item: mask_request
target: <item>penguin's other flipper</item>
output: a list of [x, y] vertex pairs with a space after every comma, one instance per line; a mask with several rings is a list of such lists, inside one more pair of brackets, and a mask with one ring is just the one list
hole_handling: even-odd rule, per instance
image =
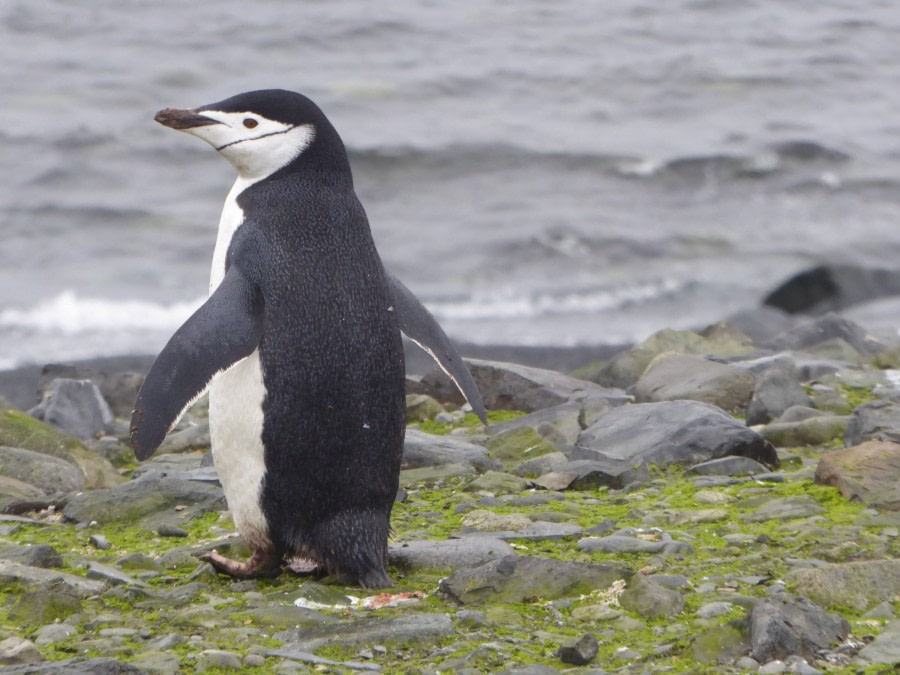
[[232, 265], [217, 289], [201, 307], [178, 329], [157, 358], [140, 388], [131, 419], [131, 441], [136, 456], [140, 461], [149, 458], [183, 414], [206, 390], [213, 377], [252, 353], [260, 341], [263, 325], [263, 300], [260, 292], [240, 271], [236, 265]]
[[432, 357], [458, 388], [481, 421], [487, 426], [487, 420], [483, 401], [475, 383], [463, 360], [448, 337], [432, 315], [403, 283], [392, 275], [386, 273], [388, 284], [394, 300], [394, 306], [401, 330], [410, 339]]

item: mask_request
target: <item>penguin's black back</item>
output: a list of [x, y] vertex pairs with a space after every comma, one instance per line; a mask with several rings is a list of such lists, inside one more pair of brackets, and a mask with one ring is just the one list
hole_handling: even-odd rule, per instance
[[242, 238], [255, 240], [250, 247], [261, 260], [253, 266], [265, 305], [264, 330], [258, 349], [266, 393], [263, 405], [263, 439], [266, 471], [259, 498], [274, 546], [281, 552], [309, 557], [325, 563], [330, 572], [357, 578], [365, 585], [386, 585], [389, 581], [384, 570], [390, 511], [397, 491], [405, 421], [404, 368], [401, 340], [384, 271], [374, 245], [365, 214], [353, 191], [349, 170], [294, 171], [289, 166], [240, 193], [238, 203], [244, 213], [244, 223], [238, 231]]

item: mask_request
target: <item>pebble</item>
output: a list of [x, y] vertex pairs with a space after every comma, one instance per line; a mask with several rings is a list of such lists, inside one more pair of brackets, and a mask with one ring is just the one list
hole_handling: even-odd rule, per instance
[[171, 524], [163, 523], [157, 527], [157, 534], [163, 537], [184, 538], [188, 536], [188, 532], [182, 528]]
[[783, 673], [787, 670], [787, 666], [783, 661], [777, 660], [773, 660], [759, 667], [757, 672], [763, 675], [776, 675]]
[[733, 604], [726, 602], [715, 602], [704, 605], [697, 610], [697, 615], [706, 619], [722, 616], [729, 613], [733, 610]]

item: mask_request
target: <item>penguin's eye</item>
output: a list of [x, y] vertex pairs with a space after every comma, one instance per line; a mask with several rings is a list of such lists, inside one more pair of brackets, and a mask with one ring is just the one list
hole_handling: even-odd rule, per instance
[[247, 129], [252, 129], [258, 126], [257, 120], [250, 118], [246, 118], [243, 120], [243, 124]]

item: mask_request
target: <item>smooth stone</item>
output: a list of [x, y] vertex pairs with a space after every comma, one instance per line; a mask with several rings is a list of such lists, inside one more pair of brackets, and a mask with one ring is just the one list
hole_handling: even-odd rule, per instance
[[141, 672], [150, 675], [177, 675], [182, 672], [180, 665], [180, 659], [177, 654], [154, 651], [143, 652], [136, 657], [132, 664], [141, 670]]
[[425, 394], [410, 394], [406, 396], [406, 416], [407, 424], [425, 421], [434, 419], [435, 416], [444, 411], [443, 406], [435, 399]]
[[775, 467], [778, 461], [774, 448], [755, 432], [749, 429], [722, 410], [706, 403], [685, 400], [635, 404], [616, 408], [602, 416], [579, 436], [578, 446], [592, 452], [599, 460], [603, 458], [632, 466], [640, 462], [661, 467], [676, 463], [681, 464], [696, 463], [731, 455], [745, 456]]
[[845, 498], [856, 501], [860, 501], [868, 506], [891, 511], [900, 511], [900, 444], [887, 441], [872, 440], [852, 447], [831, 451], [823, 455], [816, 469], [815, 482], [837, 487]]
[[481, 565], [491, 560], [514, 554], [513, 549], [505, 542], [495, 538], [481, 537], [464, 537], [464, 538], [439, 541], [413, 541], [389, 544], [389, 563], [401, 570], [419, 570], [423, 569], [450, 570]]
[[603, 604], [592, 605], [584, 606], [573, 609], [571, 615], [572, 619], [576, 621], [582, 621], [599, 622], [610, 621], [621, 616], [621, 612], [612, 608], [609, 605]]
[[705, 402], [728, 411], [744, 411], [750, 400], [757, 378], [747, 370], [694, 355], [678, 354], [661, 354], [651, 362], [633, 387], [636, 402], [641, 403], [680, 400], [693, 400]]
[[783, 659], [795, 654], [810, 659], [816, 659], [818, 651], [846, 639], [850, 632], [850, 626], [843, 618], [831, 615], [805, 598], [796, 598], [786, 593], [780, 593], [755, 603], [750, 613], [750, 630], [751, 656], [762, 664], [777, 659]]
[[578, 666], [586, 665], [596, 657], [599, 647], [596, 636], [590, 633], [586, 633], [572, 644], [559, 647], [555, 654], [562, 662]]
[[462, 525], [466, 528], [486, 532], [516, 531], [530, 526], [532, 522], [525, 514], [499, 514], [487, 510], [479, 509], [467, 513], [462, 520]]
[[305, 607], [290, 605], [277, 605], [266, 607], [260, 607], [247, 611], [248, 615], [253, 621], [254, 625], [263, 626], [268, 628], [283, 629], [299, 626], [316, 626], [335, 623], [337, 619], [330, 615]]
[[558, 448], [554, 444], [539, 435], [529, 427], [514, 427], [492, 435], [487, 439], [486, 444], [493, 458], [502, 462], [505, 467], [511, 469], [525, 461], [531, 460], [545, 455], [558, 453]]
[[302, 646], [304, 651], [312, 651], [327, 645], [335, 646], [379, 643], [422, 644], [433, 641], [437, 642], [455, 633], [450, 615], [438, 613], [419, 613], [386, 618], [376, 617], [353, 620], [349, 622], [315, 627], [303, 627], [272, 635], [275, 639], [284, 642], [286, 648]]
[[701, 606], [696, 612], [699, 617], [706, 619], [710, 619], [730, 613], [733, 609], [733, 604], [726, 602], [713, 602]]
[[810, 352], [814, 348], [828, 342], [836, 340], [842, 340], [854, 350], [861, 354], [873, 354], [883, 349], [883, 345], [869, 335], [864, 328], [849, 320], [830, 312], [822, 316], [817, 317], [790, 329], [772, 341], [775, 348], [806, 351]]
[[787, 670], [787, 664], [780, 660], [774, 660], [760, 666], [757, 672], [762, 675], [779, 675]]
[[453, 436], [429, 434], [412, 428], [406, 430], [402, 460], [402, 469], [413, 469], [457, 463], [471, 465], [479, 471], [495, 470], [502, 468], [501, 464], [491, 458], [487, 450], [483, 447]]
[[685, 471], [685, 475], [711, 475], [736, 476], [768, 473], [769, 469], [764, 465], [750, 458], [738, 456], [730, 456], [711, 460], [688, 467]]
[[464, 487], [464, 491], [469, 492], [476, 492], [480, 491], [489, 492], [495, 494], [506, 494], [522, 492], [527, 489], [528, 483], [523, 479], [506, 473], [495, 471], [487, 471], [469, 483]]
[[541, 521], [534, 521], [532, 524], [515, 532], [498, 534], [498, 538], [505, 540], [523, 540], [536, 542], [539, 541], [553, 541], [578, 536], [582, 533], [582, 528], [577, 525], [566, 523], [560, 523]]
[[759, 428], [759, 433], [768, 441], [777, 447], [815, 446], [826, 444], [843, 437], [850, 417], [843, 415], [828, 415], [809, 418], [798, 422], [774, 422]]
[[580, 540], [577, 545], [580, 550], [588, 552], [613, 553], [663, 553], [667, 554], [683, 552], [689, 553], [693, 551], [693, 547], [688, 543], [673, 541], [650, 541], [628, 536], [611, 535], [604, 537], [590, 537]]
[[873, 560], [831, 564], [816, 568], [797, 568], [787, 573], [785, 579], [795, 587], [797, 593], [806, 597], [823, 606], [836, 608], [848, 607], [861, 612], [883, 602], [892, 602], [900, 587], [900, 559], [893, 558], [885, 560]]
[[845, 446], [854, 446], [873, 440], [900, 443], [900, 406], [894, 401], [876, 401], [868, 402], [857, 408], [852, 412], [845, 432], [844, 441]]
[[48, 497], [59, 498], [84, 490], [84, 476], [69, 462], [53, 456], [18, 448], [0, 446], [0, 474], [32, 486]]
[[727, 625], [710, 626], [698, 632], [691, 647], [694, 658], [699, 662], [708, 664], [726, 662], [745, 654], [749, 646], [746, 638], [742, 632], [733, 626]]
[[747, 522], [763, 522], [771, 520], [786, 520], [800, 518], [804, 518], [821, 514], [824, 510], [815, 499], [807, 495], [799, 495], [790, 497], [774, 498], [766, 502], [754, 511], [743, 516], [743, 520]]
[[636, 574], [631, 579], [626, 589], [619, 597], [619, 602], [621, 606], [629, 611], [633, 611], [648, 619], [655, 619], [674, 616], [681, 613], [684, 608], [684, 597], [676, 591], [665, 588], [642, 574]]
[[51, 546], [42, 544], [21, 546], [0, 544], [0, 559], [8, 560], [33, 567], [48, 568], [63, 568], [63, 560], [59, 553]]
[[798, 422], [815, 417], [829, 416], [828, 412], [820, 410], [807, 406], [795, 405], [784, 411], [774, 422], [785, 423]]
[[727, 504], [735, 501], [735, 498], [725, 493], [711, 490], [698, 490], [693, 496], [694, 501], [704, 504]]
[[32, 664], [40, 662], [44, 660], [39, 651], [31, 641], [18, 637], [13, 636], [0, 641], [0, 665], [5, 665]]
[[757, 376], [756, 384], [746, 410], [746, 424], [750, 426], [767, 423], [778, 418], [789, 409], [795, 406], [810, 406], [812, 401], [800, 383], [795, 367], [791, 361], [790, 367], [778, 366], [767, 369]]
[[708, 338], [693, 332], [665, 329], [654, 334], [636, 346], [617, 355], [611, 360], [591, 379], [605, 386], [627, 388], [635, 384], [654, 358], [666, 352], [676, 352], [680, 354], [709, 355], [723, 357], [741, 356], [753, 350], [752, 342], [746, 336], [739, 333], [718, 338]]
[[628, 578], [631, 574], [629, 570], [612, 566], [573, 562], [529, 556], [507, 556], [475, 568], [458, 570], [438, 583], [441, 591], [460, 604], [479, 604], [487, 602], [520, 602], [529, 597], [538, 597], [548, 600], [585, 594], [599, 588], [607, 588], [616, 580]]
[[106, 583], [85, 578], [77, 575], [25, 565], [5, 560], [0, 560], [0, 581], [11, 582], [22, 582], [32, 584], [46, 585], [60, 580], [67, 588], [80, 597], [85, 597], [101, 593], [106, 587]]
[[157, 528], [157, 534], [163, 537], [184, 538], [188, 536], [188, 532], [182, 528], [168, 523], [162, 523]]
[[58, 429], [64, 433], [83, 439], [95, 438], [98, 434], [102, 435], [110, 426], [113, 420], [113, 414], [97, 386], [91, 380], [59, 378], [52, 381], [43, 394], [43, 398], [39, 405], [29, 411], [30, 415]]
[[74, 626], [64, 623], [52, 623], [43, 626], [36, 631], [34, 641], [36, 645], [48, 645], [63, 641], [78, 633], [78, 629]]
[[[559, 405], [575, 397], [594, 393], [602, 395], [608, 391], [592, 382], [577, 379], [554, 371], [506, 362], [466, 359], [466, 364], [482, 395], [486, 408], [493, 410], [500, 409], [533, 412]], [[422, 378], [421, 384], [425, 391], [439, 400], [462, 402], [457, 389], [440, 369], [435, 368]], [[620, 391], [613, 394], [620, 395]]]
[[[512, 468], [511, 472], [515, 475], [523, 477], [528, 476], [538, 476], [543, 478], [546, 474], [564, 470], [569, 461], [567, 457], [561, 452], [552, 452], [542, 456], [528, 460], [521, 463]], [[547, 489], [556, 489], [548, 487], [543, 486]], [[569, 487], [567, 483], [565, 487]]]
[[[156, 479], [148, 478], [131, 481], [115, 487], [85, 492], [72, 498], [63, 510], [65, 517], [78, 522], [119, 523], [136, 523], [154, 529], [164, 522], [176, 524], [200, 514], [225, 509], [225, 499], [221, 488], [198, 482], [163, 477]], [[175, 509], [182, 506], [186, 507], [182, 510]]]
[[400, 485], [408, 488], [423, 484], [427, 484], [438, 483], [450, 478], [471, 476], [477, 473], [471, 464], [461, 464], [455, 463], [438, 466], [430, 466], [414, 469], [402, 470], [400, 473]]
[[87, 448], [78, 438], [63, 433], [21, 411], [0, 409], [0, 446], [7, 446], [58, 458], [76, 467], [83, 477], [83, 487], [90, 490], [111, 487], [124, 481], [116, 469], [103, 457]]
[[892, 606], [889, 601], [884, 601], [863, 614], [860, 618], [867, 619], [871, 619], [886, 620], [895, 618], [895, 614]]
[[209, 670], [238, 670], [242, 669], [242, 664], [240, 655], [236, 653], [220, 650], [203, 650], [199, 655], [194, 667], [195, 672], [205, 672]]
[[882, 633], [858, 652], [854, 661], [863, 665], [870, 665], [883, 664], [896, 666], [900, 661], [900, 621], [895, 620], [886, 625]]
[[99, 563], [95, 561], [89, 561], [87, 576], [90, 579], [96, 579], [109, 582], [112, 585], [123, 585], [144, 586], [145, 584], [116, 568]]

